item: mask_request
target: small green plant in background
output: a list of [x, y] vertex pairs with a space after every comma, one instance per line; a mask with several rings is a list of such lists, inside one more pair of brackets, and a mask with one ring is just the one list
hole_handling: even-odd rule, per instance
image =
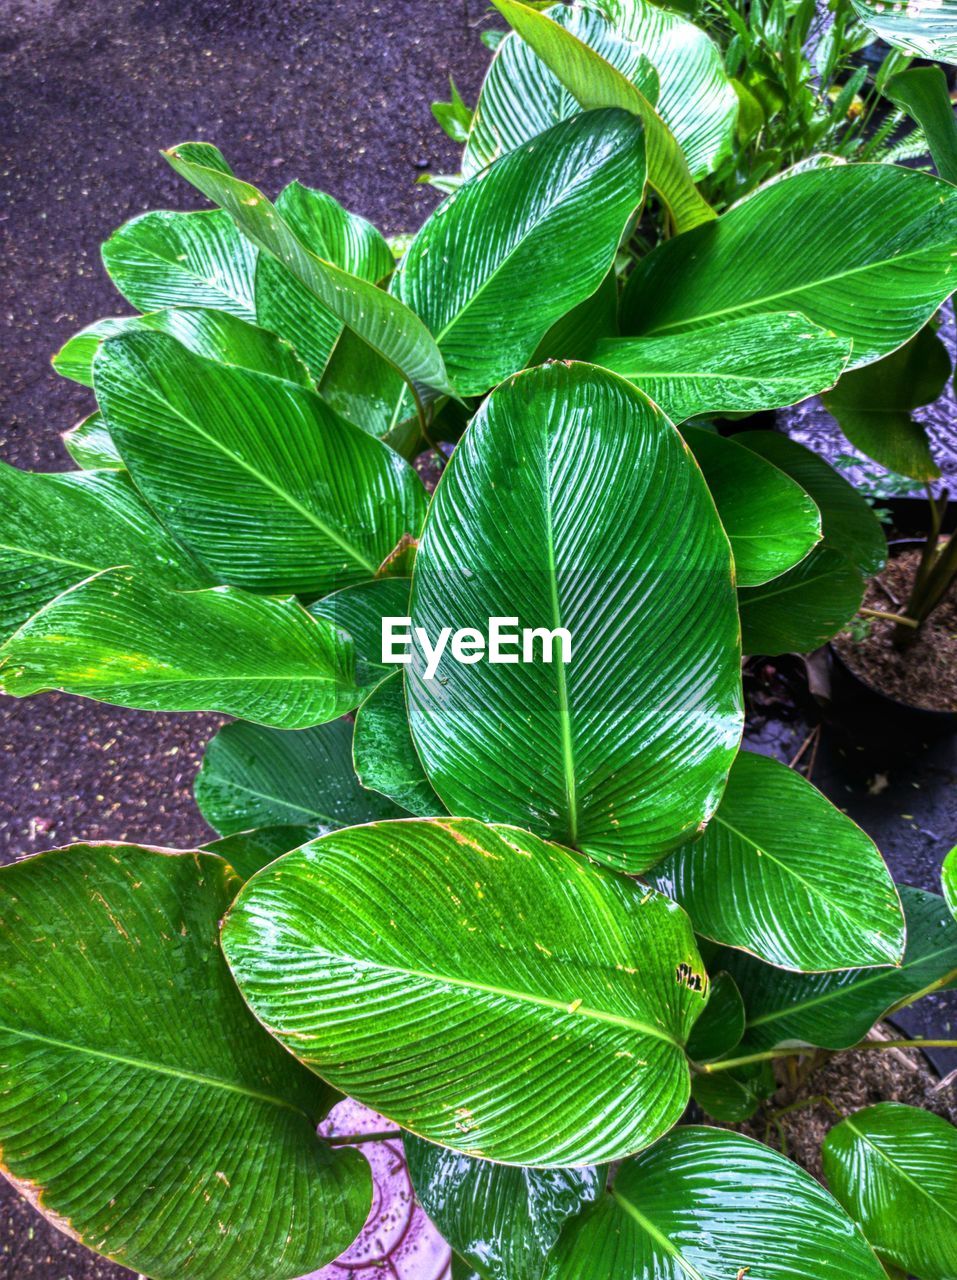
[[[47, 476], [3, 467], [0, 682], [15, 697], [51, 689], [150, 710], [214, 710], [235, 717], [207, 746], [196, 800], [219, 839], [188, 853], [109, 843], [49, 851], [0, 871], [0, 1141], [4, 1171], [60, 1226], [107, 1256], [158, 1279], [284, 1280], [335, 1259], [361, 1229], [372, 1199], [368, 1168], [358, 1151], [317, 1137], [316, 1126], [346, 1093], [402, 1129], [416, 1192], [465, 1267], [490, 1280], [642, 1279], [654, 1271], [801, 1280], [881, 1280], [880, 1256], [940, 1280], [957, 1267], [948, 1219], [954, 1130], [919, 1111], [849, 1118], [828, 1140], [833, 1196], [782, 1154], [731, 1131], [679, 1123], [692, 1096], [713, 1120], [742, 1121], [773, 1091], [776, 1060], [888, 1046], [869, 1037], [880, 1017], [957, 982], [957, 934], [949, 863], [942, 897], [895, 885], [875, 844], [804, 777], [742, 748], [741, 655], [816, 648], [858, 614], [867, 577], [884, 561], [884, 533], [865, 499], [817, 455], [773, 431], [723, 439], [710, 420], [785, 406], [883, 366], [919, 337], [953, 289], [957, 191], [941, 178], [891, 165], [823, 165], [770, 180], [718, 216], [706, 185], [739, 146], [740, 100], [718, 44], [679, 14], [632, 0], [544, 8], [499, 0], [514, 32], [500, 42], [473, 116], [455, 95], [443, 122], [465, 135], [462, 174], [397, 259], [381, 233], [324, 194], [293, 182], [272, 202], [205, 142], [172, 147], [166, 159], [215, 206], [200, 213], [150, 212], [121, 227], [103, 247], [105, 268], [136, 314], [94, 323], [55, 356], [58, 371], [93, 388], [98, 408], [65, 442], [80, 470]], [[481, 633], [496, 618], [543, 637], [567, 630], [572, 654], [493, 662], [477, 646], [390, 664], [382, 648], [383, 619], [425, 635]], [[410, 461], [436, 442], [449, 461], [430, 495]], [[896, 1166], [916, 1168], [930, 1211], [897, 1194]]]

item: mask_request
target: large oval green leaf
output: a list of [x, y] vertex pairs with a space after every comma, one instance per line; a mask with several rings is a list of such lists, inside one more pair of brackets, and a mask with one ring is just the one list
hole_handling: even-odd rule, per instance
[[610, 270], [628, 220], [641, 201], [644, 188], [644, 142], [641, 123], [625, 111], [588, 112], [557, 125], [464, 184], [431, 215], [410, 245], [393, 283], [393, 291], [428, 324], [444, 356], [450, 374], [461, 394], [480, 394], [523, 366], [553, 323], [594, 292]]
[[888, 869], [872, 840], [801, 775], [769, 757], [741, 751], [734, 762], [722, 801], [701, 838], [673, 853], [651, 873], [654, 884], [686, 908], [699, 935], [750, 952], [769, 963], [803, 972], [898, 964], [904, 954], [905, 928], [899, 898]]
[[720, 437], [715, 432], [685, 425], [682, 433], [702, 470], [732, 548], [737, 583], [741, 586], [755, 586], [778, 577], [804, 558], [821, 537], [821, 516], [814, 501], [797, 483], [779, 469], [731, 439]]
[[230, 313], [248, 321], [255, 321], [254, 284], [257, 250], [238, 230], [228, 215], [219, 209], [188, 213], [157, 211], [138, 216], [118, 229], [101, 248], [106, 271], [124, 297], [140, 311], [149, 312], [172, 307], [205, 307]]
[[489, 828], [469, 818], [373, 824], [333, 833], [282, 858], [247, 884], [226, 921], [222, 944], [241, 991], [259, 1018], [288, 1048], [337, 1087], [421, 1136], [466, 1153], [512, 1164], [559, 1166], [598, 1163], [643, 1147], [675, 1123], [689, 1099], [689, 1073], [683, 1045], [705, 1001], [706, 981], [687, 917], [667, 899], [517, 828]]
[[372, 576], [404, 535], [417, 535], [425, 510], [425, 489], [410, 465], [384, 445], [340, 419], [315, 393], [282, 380], [199, 357], [163, 333], [132, 333], [106, 340], [95, 360], [96, 391], [113, 440], [139, 488], [169, 526], [222, 581], [265, 593], [319, 595]]
[[351, 636], [355, 644], [358, 658], [380, 679], [387, 674], [394, 674], [394, 667], [382, 663], [382, 618], [389, 616], [399, 617], [408, 615], [411, 582], [408, 577], [395, 576], [380, 578], [337, 591], [309, 605], [309, 612], [318, 617], [326, 618]]
[[[375, 285], [391, 274], [395, 263], [384, 237], [366, 220], [345, 210], [335, 199], [325, 193], [294, 182], [285, 187], [276, 200], [277, 211], [303, 245], [314, 254]], [[255, 285], [255, 299], [258, 322], [287, 339], [305, 360], [317, 381], [321, 376], [344, 327], [341, 319], [318, 300], [313, 292], [270, 253], [262, 253], [258, 261]]]
[[762, 1050], [785, 1044], [807, 1044], [833, 1050], [849, 1048], [861, 1040], [889, 1009], [932, 984], [957, 981], [957, 925], [939, 896], [905, 887], [900, 891], [907, 927], [907, 945], [900, 967], [859, 969], [817, 974], [800, 974], [765, 965], [740, 952], [722, 952], [721, 965], [731, 972], [744, 996], [748, 1015], [745, 1042], [749, 1049]]
[[717, 1129], [686, 1127], [677, 1130], [617, 1172], [611, 1192], [566, 1229], [545, 1271], [546, 1280], [594, 1280], [599, 1276], [626, 1280], [748, 1280], [884, 1280], [883, 1269], [858, 1228], [838, 1204], [810, 1175], [780, 1154], [749, 1138]]
[[286, 379], [304, 386], [311, 385], [308, 372], [289, 345], [270, 332], [224, 311], [182, 307], [153, 312], [141, 316], [102, 319], [87, 327], [68, 341], [53, 358], [54, 368], [63, 376], [93, 388], [93, 362], [102, 342], [119, 334], [145, 330], [165, 332], [196, 354], [212, 359]]
[[851, 367], [863, 365], [895, 349], [920, 329], [955, 287], [954, 260], [957, 253], [957, 189], [931, 175], [884, 164], [848, 164], [799, 173], [766, 185], [714, 222], [663, 243], [639, 263], [629, 281], [622, 303], [622, 331], [654, 338], [694, 330], [725, 318], [792, 309], [853, 343]]
[[359, 704], [366, 692], [355, 683], [354, 651], [350, 639], [324, 620], [313, 618], [294, 600], [267, 599], [230, 588], [174, 592], [119, 570], [92, 577], [54, 599], [0, 646], [0, 689], [16, 697], [56, 689], [121, 706], [160, 711], [217, 711], [285, 729], [302, 728], [339, 717]]
[[409, 1173], [418, 1201], [452, 1248], [473, 1266], [483, 1280], [540, 1280], [547, 1256], [566, 1221], [580, 1212], [603, 1192], [606, 1172], [593, 1167], [543, 1170], [511, 1167], [475, 1159], [408, 1135], [404, 1143]]
[[104, 569], [126, 564], [172, 588], [189, 588], [207, 585], [211, 578], [156, 520], [125, 474], [115, 472], [67, 473], [30, 473], [0, 463], [0, 637], [5, 637], [61, 592]]
[[440, 352], [424, 324], [397, 299], [377, 288], [373, 283], [313, 253], [260, 190], [234, 177], [217, 149], [205, 143], [184, 143], [164, 153], [172, 168], [229, 214], [246, 238], [279, 261], [314, 296], [426, 398], [452, 392]]
[[850, 353], [850, 342], [825, 331], [794, 312], [731, 318], [686, 334], [641, 338], [613, 338], [600, 340], [586, 358], [629, 379], [649, 395], [676, 424], [701, 414], [748, 413], [790, 405], [832, 387], [840, 376]]
[[699, 470], [677, 432], [650, 402], [626, 382], [589, 365], [555, 365], [520, 373], [490, 395], [465, 434], [436, 490], [414, 568], [411, 617], [434, 641], [443, 627], [488, 629], [490, 617], [516, 619], [518, 628], [566, 628], [571, 636], [571, 663], [541, 661], [542, 641], [535, 641], [533, 662], [460, 664], [446, 652], [430, 681], [418, 646], [407, 669], [412, 735], [431, 782], [449, 811], [522, 824], [620, 868], [639, 871], [691, 836], [716, 808], [739, 739], [742, 719], [737, 619], [729, 546]]
[[442, 815], [445, 809], [428, 780], [412, 740], [401, 672], [395, 672], [376, 687], [356, 713], [353, 747], [355, 770], [362, 786], [390, 798], [410, 814], [425, 817]]
[[195, 801], [207, 822], [223, 836], [256, 828], [288, 824], [307, 827], [312, 837], [324, 832], [377, 819], [403, 816], [398, 808], [360, 786], [352, 765], [352, 727], [347, 721], [337, 720], [308, 729], [289, 733], [241, 721], [223, 726], [208, 744], [194, 786]]
[[3, 1172], [57, 1227], [118, 1262], [161, 1280], [287, 1280], [334, 1258], [360, 1230], [372, 1196], [368, 1169], [354, 1150], [330, 1150], [316, 1137], [316, 1125], [337, 1098], [332, 1089], [300, 1066], [265, 1034], [248, 1012], [231, 978], [218, 946], [218, 924], [240, 884], [224, 860], [206, 853], [177, 854], [122, 845], [74, 846], [0, 869], [0, 1140]]
[[953, 1280], [957, 1275], [957, 1128], [943, 1117], [915, 1107], [889, 1101], [860, 1110], [830, 1130], [823, 1145], [824, 1172], [833, 1193], [862, 1228], [867, 1238], [883, 1259], [924, 1280]]
[[633, 113], [641, 120], [645, 132], [648, 181], [663, 201], [677, 230], [684, 231], [716, 217], [695, 186], [683, 151], [671, 130], [639, 87], [574, 33], [548, 15], [516, 0], [491, 0], [501, 14], [542, 60], [585, 110], [614, 107]]

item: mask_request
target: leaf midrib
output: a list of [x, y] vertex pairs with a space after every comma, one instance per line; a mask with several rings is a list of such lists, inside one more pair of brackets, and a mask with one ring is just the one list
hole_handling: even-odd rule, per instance
[[899, 1176], [932, 1204], [934, 1208], [940, 1211], [957, 1225], [957, 1215], [947, 1208], [944, 1202], [936, 1199], [882, 1148], [873, 1141], [864, 1133], [854, 1125], [853, 1118], [847, 1118], [844, 1122], [857, 1137], [894, 1169]]
[[0, 1033], [8, 1034], [53, 1048], [117, 1064], [153, 1074], [170, 1077], [206, 1087], [219, 1089], [287, 1110], [302, 1116], [311, 1124], [311, 1119], [305, 1111], [286, 1100], [248, 1086], [197, 1072], [188, 1071], [145, 1059], [135, 1058], [66, 1041], [39, 1033], [0, 1024]]
[[611, 1193], [616, 1202], [638, 1225], [670, 1258], [674, 1260], [690, 1280], [706, 1280], [708, 1279], [683, 1257], [676, 1245], [649, 1219], [629, 1200], [614, 1188]]

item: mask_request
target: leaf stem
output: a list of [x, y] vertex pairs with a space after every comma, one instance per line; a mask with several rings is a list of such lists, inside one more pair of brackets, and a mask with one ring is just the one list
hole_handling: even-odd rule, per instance
[[919, 624], [916, 620], [905, 615], [897, 613], [865, 607], [861, 607], [858, 612], [863, 616], [878, 618], [893, 622], [899, 625], [917, 629]]
[[[777, 1049], [698, 1065], [697, 1070], [703, 1074], [710, 1074], [756, 1063], [810, 1054], [818, 1051], [811, 1046], [797, 1046]], [[866, 1040], [842, 1050], [828, 1051], [832, 1054], [898, 1048], [921, 1048], [926, 1047], [957, 1048], [957, 1039], [900, 1039], [898, 1040]]]

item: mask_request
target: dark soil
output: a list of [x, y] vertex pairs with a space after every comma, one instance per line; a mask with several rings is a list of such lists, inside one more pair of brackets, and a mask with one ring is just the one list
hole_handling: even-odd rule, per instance
[[[953, 589], [923, 625], [916, 640], [903, 649], [894, 646], [895, 623], [871, 617], [866, 637], [857, 641], [848, 633], [842, 633], [833, 643], [847, 665], [870, 686], [901, 702], [924, 709], [957, 712], [957, 592]], [[884, 571], [869, 583], [864, 605], [875, 610], [897, 612], [906, 604], [920, 558], [920, 551], [912, 550], [891, 558]]]

